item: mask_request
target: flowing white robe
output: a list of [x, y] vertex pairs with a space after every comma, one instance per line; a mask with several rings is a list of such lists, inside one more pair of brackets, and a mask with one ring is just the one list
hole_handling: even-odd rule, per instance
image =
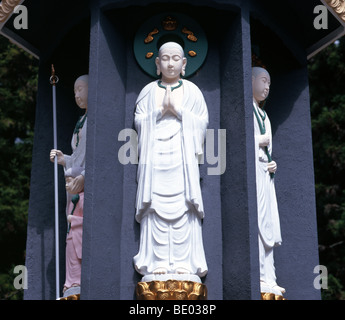
[[[255, 115], [253, 112], [254, 122], [255, 148], [256, 170], [256, 179], [257, 201], [258, 218], [259, 240], [260, 272], [260, 279], [271, 285], [276, 285], [275, 280], [276, 280], [273, 256], [273, 248], [281, 244], [282, 240], [281, 236], [279, 215], [275, 189], [274, 182], [274, 178], [272, 179], [267, 168], [268, 159], [264, 149], [259, 146], [258, 138], [261, 134], [259, 125]], [[265, 123], [266, 133], [269, 135], [270, 141], [268, 148], [269, 153], [272, 154], [272, 136], [270, 120], [267, 114], [266, 115]], [[257, 108], [256, 104], [254, 102], [254, 108]], [[258, 113], [260, 111], [256, 109]]]
[[183, 96], [181, 114], [181, 120], [171, 115], [162, 116], [156, 105], [157, 80], [149, 84], [140, 93], [136, 103], [135, 124], [138, 134], [138, 141], [139, 161], [137, 177], [138, 185], [136, 203], [136, 220], [141, 224], [140, 243], [139, 253], [133, 258], [136, 270], [143, 275], [152, 274], [155, 269], [164, 268], [170, 273], [175, 273], [176, 268], [183, 268], [201, 277], [207, 273], [207, 268], [202, 239], [201, 221], [204, 217], [204, 211], [200, 185], [200, 180], [198, 162], [198, 156], [202, 154], [205, 135], [208, 122], [208, 111], [203, 95], [196, 85], [183, 79]]
[[[87, 118], [79, 132], [79, 142], [77, 147], [77, 134], [72, 135], [71, 143], [72, 153], [71, 155], [64, 154], [65, 163], [64, 170], [66, 176], [67, 170], [74, 168], [74, 169], [80, 167], [81, 174], [85, 177], [85, 163], [86, 145], [87, 123]], [[66, 216], [70, 215], [69, 208], [69, 204], [73, 196], [66, 191], [67, 202], [66, 207]]]

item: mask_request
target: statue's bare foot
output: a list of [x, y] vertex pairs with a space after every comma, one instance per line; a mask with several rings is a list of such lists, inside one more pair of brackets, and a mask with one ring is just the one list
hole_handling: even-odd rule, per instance
[[188, 270], [184, 268], [178, 268], [174, 271], [178, 274], [189, 274], [192, 273]]
[[167, 269], [163, 267], [159, 267], [161, 268], [156, 268], [153, 272], [153, 274], [167, 274]]
[[286, 292], [285, 288], [281, 287], [277, 285], [276, 285], [272, 287], [274, 290], [278, 290], [279, 291], [283, 294]]
[[265, 282], [261, 280], [260, 283], [261, 292], [270, 292], [278, 295], [282, 295], [286, 292], [285, 288], [281, 287], [276, 284], [272, 286], [269, 285]]

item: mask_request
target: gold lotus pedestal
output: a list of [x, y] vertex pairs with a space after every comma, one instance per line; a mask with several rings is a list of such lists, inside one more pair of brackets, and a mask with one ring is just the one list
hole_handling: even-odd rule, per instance
[[286, 300], [286, 298], [285, 298], [281, 295], [277, 295], [273, 293], [263, 292], [261, 292], [261, 300]]
[[140, 300], [207, 300], [207, 288], [204, 284], [197, 282], [192, 281], [176, 280], [171, 280], [163, 281], [155, 280], [148, 282], [140, 282], [137, 284], [136, 291], [137, 298]]
[[80, 300], [80, 294], [74, 294], [66, 297], [62, 297], [59, 299], [57, 299], [62, 301], [73, 300]]

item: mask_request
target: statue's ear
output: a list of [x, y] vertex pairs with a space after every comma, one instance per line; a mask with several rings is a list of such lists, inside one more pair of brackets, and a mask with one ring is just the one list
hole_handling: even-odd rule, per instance
[[185, 71], [187, 63], [187, 59], [185, 56], [183, 59], [183, 64], [181, 74], [183, 76], [185, 76]]
[[160, 67], [160, 63], [159, 58], [158, 56], [155, 60], [156, 67], [157, 69], [156, 74], [157, 72], [157, 76], [160, 76], [161, 72]]

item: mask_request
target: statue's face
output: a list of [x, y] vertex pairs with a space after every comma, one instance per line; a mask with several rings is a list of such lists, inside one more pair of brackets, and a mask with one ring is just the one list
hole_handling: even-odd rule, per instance
[[179, 78], [182, 71], [186, 64], [187, 60], [183, 56], [182, 51], [175, 47], [167, 47], [162, 49], [156, 61], [157, 67], [162, 74], [162, 79], [171, 80]]
[[88, 98], [88, 84], [81, 80], [77, 80], [75, 83], [74, 87], [75, 99], [76, 103], [81, 109], [85, 109], [87, 108]]
[[263, 101], [268, 97], [270, 88], [271, 80], [269, 75], [267, 72], [263, 72], [261, 73], [255, 77], [253, 76], [252, 80], [253, 94], [255, 100], [259, 102]]

